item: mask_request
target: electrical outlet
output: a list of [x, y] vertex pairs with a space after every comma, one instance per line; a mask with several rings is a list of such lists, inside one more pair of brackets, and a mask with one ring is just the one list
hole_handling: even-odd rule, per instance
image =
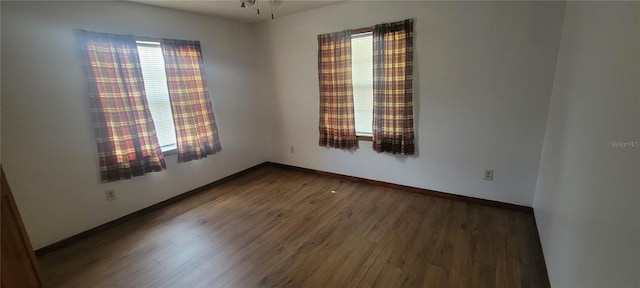
[[109, 189], [105, 191], [105, 193], [107, 201], [112, 201], [116, 199], [116, 195], [114, 190], [113, 189]]
[[494, 171], [489, 169], [485, 169], [484, 176], [484, 180], [493, 181], [494, 173]]
[[295, 147], [294, 146], [290, 146], [290, 151], [291, 153], [295, 153]]

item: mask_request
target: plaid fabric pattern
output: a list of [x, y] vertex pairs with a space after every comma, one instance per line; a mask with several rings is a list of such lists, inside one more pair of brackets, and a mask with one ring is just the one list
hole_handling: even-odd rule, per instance
[[100, 163], [101, 178], [102, 182], [107, 182], [130, 178], [154, 171], [161, 171], [166, 169], [165, 160], [158, 142], [153, 122], [146, 98], [140, 63], [135, 39], [130, 36], [115, 35], [89, 32], [82, 31], [78, 33], [84, 56], [84, 61], [87, 79], [89, 85], [95, 131]]
[[318, 65], [320, 100], [319, 145], [322, 146], [343, 149], [354, 149], [359, 147], [356, 136], [353, 97], [351, 57], [351, 30], [340, 32], [318, 35]]
[[165, 64], [166, 73], [176, 132], [178, 156], [178, 162], [185, 162], [204, 158], [221, 150], [221, 146], [216, 123], [204, 73], [204, 65], [199, 41], [190, 41], [163, 39], [161, 42]]
[[413, 71], [413, 19], [398, 22], [376, 25], [373, 30], [374, 52], [374, 72], [373, 149], [378, 152], [389, 152], [394, 154], [409, 155], [414, 154], [415, 142], [413, 124], [412, 77]]

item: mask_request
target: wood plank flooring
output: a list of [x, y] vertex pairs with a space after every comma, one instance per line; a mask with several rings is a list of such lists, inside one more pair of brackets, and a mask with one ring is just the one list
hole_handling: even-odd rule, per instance
[[532, 215], [421, 195], [372, 185], [271, 166], [266, 166], [255, 171], [173, 205], [79, 241], [69, 246], [40, 257], [44, 287], [545, 287], [544, 268], [536, 236]]

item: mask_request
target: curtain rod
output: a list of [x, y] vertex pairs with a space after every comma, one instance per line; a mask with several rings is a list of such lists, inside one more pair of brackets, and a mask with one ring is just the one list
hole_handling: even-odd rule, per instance
[[91, 33], [108, 35], [121, 36], [129, 36], [133, 37], [137, 40], [140, 41], [161, 42], [163, 39], [170, 40], [188, 41], [201, 42], [198, 40], [190, 40], [176, 39], [163, 37], [145, 36], [136, 35], [130, 34], [124, 34], [107, 32], [103, 32], [93, 31], [82, 29], [75, 29], [76, 34], [77, 33]]
[[365, 27], [356, 29], [352, 29], [352, 34], [357, 34], [371, 32], [373, 31], [374, 26], [369, 26], [371, 27]]

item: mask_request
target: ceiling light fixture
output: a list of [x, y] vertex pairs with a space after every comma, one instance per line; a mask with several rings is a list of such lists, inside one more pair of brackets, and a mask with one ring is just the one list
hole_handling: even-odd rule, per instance
[[[257, 14], [259, 15], [260, 11], [258, 3], [259, 0], [240, 0], [241, 4], [241, 8], [245, 8], [250, 7], [255, 5]], [[284, 1], [282, 0], [261, 0], [264, 1], [268, 1], [269, 7], [270, 5], [271, 15], [271, 19], [275, 19], [274, 14], [274, 7], [278, 6]]]

